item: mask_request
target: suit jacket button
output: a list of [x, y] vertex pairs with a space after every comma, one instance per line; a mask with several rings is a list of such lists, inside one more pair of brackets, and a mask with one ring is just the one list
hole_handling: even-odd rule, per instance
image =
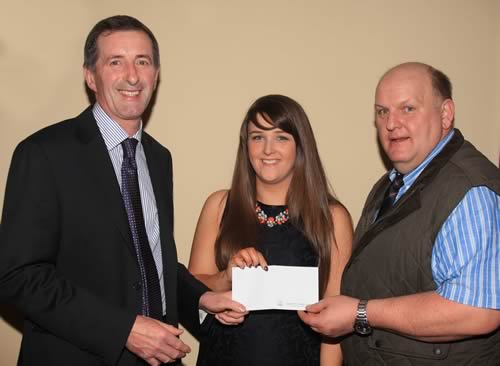
[[141, 281], [138, 281], [136, 282], [131, 286], [137, 291], [140, 290], [142, 288], [142, 284]]

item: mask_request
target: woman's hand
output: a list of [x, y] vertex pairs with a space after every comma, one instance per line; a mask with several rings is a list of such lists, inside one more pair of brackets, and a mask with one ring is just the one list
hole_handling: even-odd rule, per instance
[[231, 283], [232, 279], [232, 267], [238, 267], [242, 269], [246, 267], [254, 267], [261, 266], [264, 270], [268, 271], [268, 266], [267, 262], [261, 252], [252, 247], [248, 247], [240, 250], [232, 256], [225, 271], [225, 276]]

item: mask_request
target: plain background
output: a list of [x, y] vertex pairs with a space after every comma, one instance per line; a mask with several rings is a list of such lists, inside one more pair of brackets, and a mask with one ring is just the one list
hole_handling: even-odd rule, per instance
[[[301, 103], [310, 117], [324, 165], [336, 193], [357, 222], [366, 196], [373, 183], [385, 170], [378, 148], [373, 120], [373, 94], [378, 79], [388, 68], [405, 61], [420, 61], [432, 64], [449, 75], [454, 85], [454, 97], [457, 108], [456, 125], [473, 144], [497, 165], [499, 161], [500, 143], [500, 1], [490, 0], [352, 0], [228, 0], [196, 1], [192, 0], [110, 1], [84, 0], [12, 1], [2, 0], [0, 15], [0, 203], [3, 198], [6, 177], [13, 149], [20, 140], [42, 127], [76, 115], [88, 105], [81, 70], [84, 39], [96, 21], [111, 15], [126, 14], [137, 17], [152, 29], [160, 43], [162, 68], [159, 91], [147, 130], [172, 151], [174, 162], [175, 232], [180, 260], [187, 265], [192, 238], [199, 212], [208, 194], [229, 185], [234, 163], [240, 124], [247, 108], [257, 97], [272, 93], [286, 94]], [[19, 316], [7, 306], [0, 309], [0, 365], [15, 365], [21, 334], [12, 326], [18, 324]], [[182, 336], [194, 349], [185, 360], [186, 365], [195, 365], [197, 344], [190, 336]]]

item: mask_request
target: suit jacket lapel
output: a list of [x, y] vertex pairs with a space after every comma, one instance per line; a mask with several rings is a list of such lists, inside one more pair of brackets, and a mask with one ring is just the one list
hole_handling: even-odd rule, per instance
[[177, 324], [177, 280], [178, 276], [177, 269], [177, 257], [173, 233], [173, 209], [171, 161], [167, 153], [147, 134], [143, 132], [142, 139], [143, 145], [157, 206], [160, 231], [160, 237], [162, 252], [164, 281], [166, 296], [166, 321], [170, 324]]
[[87, 171], [91, 181], [95, 182], [94, 193], [97, 200], [103, 204], [101, 206], [103, 211], [108, 213], [122, 236], [129, 250], [135, 255], [130, 229], [119, 186], [114, 169], [105, 144], [92, 113], [91, 107], [89, 107], [78, 117], [79, 121], [79, 126], [77, 132], [77, 137], [83, 145], [82, 162], [82, 168]]
[[[167, 260], [171, 260], [177, 256], [171, 252], [174, 247], [173, 243], [173, 218], [172, 197], [170, 197], [172, 188], [171, 185], [171, 172], [168, 171], [169, 167], [164, 153], [155, 148], [155, 142], [147, 133], [143, 133], [142, 138], [142, 142], [147, 162], [149, 172], [157, 206], [160, 230], [160, 237], [162, 248], [162, 255], [165, 267], [167, 264]], [[168, 268], [165, 269], [168, 273]]]

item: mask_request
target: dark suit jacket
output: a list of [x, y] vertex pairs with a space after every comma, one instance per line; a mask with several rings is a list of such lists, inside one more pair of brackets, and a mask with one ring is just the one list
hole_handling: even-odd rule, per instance
[[[140, 311], [141, 281], [126, 214], [116, 176], [102, 137], [90, 107], [77, 117], [48, 127], [34, 134], [19, 144], [14, 153], [7, 183], [0, 234], [0, 302], [15, 303], [26, 315], [19, 361], [20, 365], [136, 365], [137, 358], [124, 347], [136, 316]], [[142, 139], [158, 209], [166, 294], [166, 322], [177, 326], [179, 315], [196, 320], [199, 297], [207, 289], [193, 278], [183, 265], [178, 263], [173, 233], [172, 167], [170, 152], [145, 132]]]

